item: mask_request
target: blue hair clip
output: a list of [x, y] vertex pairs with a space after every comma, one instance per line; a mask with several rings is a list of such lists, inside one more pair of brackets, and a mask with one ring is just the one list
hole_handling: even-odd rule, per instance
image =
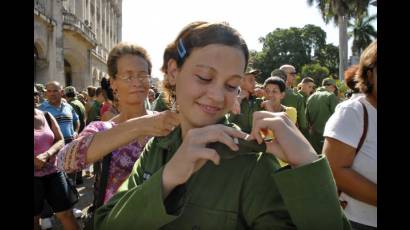
[[180, 38], [177, 46], [177, 50], [181, 59], [183, 59], [184, 58], [186, 54], [186, 50], [183, 43], [181, 38]]

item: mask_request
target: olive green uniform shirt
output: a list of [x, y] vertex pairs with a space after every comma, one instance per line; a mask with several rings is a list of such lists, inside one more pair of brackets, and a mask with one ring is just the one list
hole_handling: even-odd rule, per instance
[[153, 100], [152, 106], [152, 110], [155, 111], [161, 112], [169, 109], [168, 108], [166, 101], [165, 103], [164, 94], [162, 91], [154, 101]]
[[75, 98], [71, 98], [73, 99], [68, 100], [68, 103], [73, 107], [77, 114], [79, 118], [80, 125], [78, 133], [79, 133], [84, 129], [85, 125], [85, 108], [83, 104], [77, 99]]
[[[178, 186], [163, 200], [161, 183], [164, 166], [172, 157], [182, 143], [180, 128], [176, 128], [171, 134], [165, 137], [152, 138], [147, 144], [141, 156], [137, 161], [129, 177], [107, 204], [96, 210], [94, 217], [95, 229], [101, 230], [138, 229], [313, 229], [350, 229], [350, 225], [343, 213], [337, 198], [336, 187], [327, 160], [322, 155], [318, 160], [311, 164], [292, 169], [288, 167], [280, 168], [275, 157], [269, 154], [251, 153], [247, 144], [240, 144], [239, 156], [228, 159], [222, 158], [218, 167], [209, 161], [190, 178], [185, 184]], [[216, 148], [219, 154], [230, 154], [227, 146]], [[258, 145], [255, 149], [262, 150]], [[225, 125], [232, 125], [225, 121]]]
[[301, 95], [302, 95], [304, 103], [305, 109], [306, 107], [307, 99], [310, 97], [304, 93], [304, 92], [300, 90], [300, 91], [297, 92]]
[[335, 108], [338, 102], [337, 98], [335, 94], [327, 91], [324, 87], [321, 87], [316, 90], [316, 92], [309, 97], [307, 101], [306, 113], [308, 120], [310, 128], [310, 140], [312, 145], [315, 149], [318, 154], [320, 154], [322, 150], [324, 139], [323, 134], [326, 123], [335, 110]]
[[305, 106], [304, 99], [302, 95], [293, 91], [294, 90], [290, 88], [286, 88], [285, 93], [286, 93], [284, 99], [282, 99], [281, 104], [286, 105], [284, 106], [292, 107], [296, 108], [297, 112], [297, 124], [299, 129], [306, 138], [309, 139], [308, 126], [307, 119], [306, 121]]
[[261, 103], [262, 105], [263, 99], [254, 97], [255, 96], [250, 96], [249, 99], [245, 98], [241, 101], [241, 110], [240, 114], [230, 114], [229, 117], [229, 121], [237, 125], [241, 128], [241, 130], [245, 132], [250, 133], [252, 129], [253, 118], [253, 114], [254, 112], [262, 110]]
[[100, 110], [102, 105], [99, 101], [95, 100], [90, 109], [87, 115], [87, 125], [92, 122], [95, 121], [100, 121], [101, 119]]

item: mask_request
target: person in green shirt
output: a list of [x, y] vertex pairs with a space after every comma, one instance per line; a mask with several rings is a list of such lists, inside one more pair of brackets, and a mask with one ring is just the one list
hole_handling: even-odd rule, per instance
[[[173, 43], [176, 58], [171, 58], [167, 65], [170, 76], [176, 80], [176, 101], [178, 105], [180, 125], [165, 137], [155, 137], [148, 142], [141, 156], [136, 163], [131, 174], [108, 203], [98, 209], [95, 214], [95, 229], [237, 229], [351, 229], [344, 215], [338, 201], [334, 181], [325, 157], [318, 157], [308, 142], [292, 123], [284, 114], [260, 111], [253, 114], [253, 127], [250, 135], [240, 131], [238, 127], [227, 120], [225, 114], [231, 110], [247, 65], [249, 53], [245, 42], [237, 31], [225, 23], [204, 23], [189, 24], [177, 37]], [[265, 144], [258, 132], [263, 129], [272, 129], [276, 134], [276, 140]], [[288, 162], [289, 166], [280, 169], [276, 157]], [[273, 154], [260, 153], [265, 151]]]
[[311, 95], [307, 101], [306, 114], [309, 123], [310, 131], [310, 140], [317, 153], [321, 153], [324, 141], [323, 133], [327, 121], [334, 112], [336, 106], [338, 102], [337, 98], [335, 94], [336, 86], [336, 81], [331, 78], [327, 78], [322, 81], [322, 87], [319, 87], [314, 94]]
[[[309, 139], [308, 126], [305, 113], [305, 108], [303, 96], [293, 90], [293, 85], [294, 79], [296, 75], [296, 68], [291, 65], [283, 65], [278, 69], [282, 71], [286, 74], [286, 79], [283, 79], [286, 81], [286, 85], [285, 96], [281, 103], [286, 106], [296, 108], [297, 112], [297, 125], [299, 129], [306, 138]], [[271, 72], [273, 73], [275, 70]], [[275, 75], [270, 74], [273, 76]], [[280, 77], [279, 73], [278, 76]]]
[[307, 99], [308, 99], [310, 95], [314, 93], [314, 88], [315, 86], [314, 81], [313, 79], [309, 77], [304, 77], [306, 78], [303, 78], [300, 84], [300, 90], [298, 90], [298, 93], [303, 96], [305, 108], [306, 108]]
[[240, 105], [240, 109], [236, 112], [232, 112], [229, 116], [229, 120], [237, 125], [245, 132], [250, 132], [252, 128], [253, 113], [262, 110], [261, 103], [262, 105], [263, 99], [259, 98], [253, 95], [254, 93], [256, 82], [255, 78], [260, 74], [259, 70], [251, 69], [245, 73], [243, 80], [240, 86], [240, 92], [238, 97], [238, 104]]
[[77, 99], [77, 93], [75, 87], [71, 86], [68, 86], [64, 88], [64, 94], [66, 98], [68, 103], [73, 107], [79, 118], [80, 125], [78, 133], [79, 133], [84, 129], [86, 121], [85, 112], [85, 108], [83, 104]]
[[102, 104], [103, 103], [105, 99], [103, 95], [102, 88], [100, 87], [99, 86], [96, 90], [96, 98], [89, 111], [87, 115], [87, 125], [93, 121], [100, 121], [101, 119], [100, 111]]
[[166, 105], [167, 105], [166, 100], [165, 102], [165, 97], [164, 92], [161, 92], [157, 98], [153, 101], [152, 105], [152, 109], [153, 111], [157, 111], [159, 112], [164, 111], [168, 109]]

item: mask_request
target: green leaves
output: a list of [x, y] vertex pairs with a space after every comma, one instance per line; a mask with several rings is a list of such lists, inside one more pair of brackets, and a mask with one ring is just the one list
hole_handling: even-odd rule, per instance
[[278, 68], [284, 64], [289, 64], [294, 65], [299, 73], [303, 65], [318, 63], [322, 65], [327, 66], [332, 74], [336, 74], [337, 72], [339, 56], [338, 55], [338, 48], [330, 44], [326, 44], [326, 32], [319, 27], [314, 25], [306, 25], [302, 28], [293, 27], [286, 29], [277, 29], [260, 38], [259, 41], [263, 42], [263, 47], [261, 52], [251, 51], [249, 64], [254, 68], [260, 69], [263, 73], [258, 77], [257, 81], [261, 83], [270, 76], [271, 71]]
[[329, 69], [319, 64], [308, 64], [310, 65], [305, 65], [302, 67], [301, 76], [302, 79], [306, 77], [310, 77], [314, 79], [316, 86], [321, 86], [323, 79], [327, 78], [329, 75]]

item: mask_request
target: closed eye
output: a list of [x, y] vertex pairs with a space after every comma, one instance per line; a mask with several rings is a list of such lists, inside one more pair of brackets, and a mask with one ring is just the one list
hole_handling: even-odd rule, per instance
[[212, 79], [208, 79], [200, 76], [199, 75], [195, 75], [198, 79], [205, 82], [209, 82], [213, 80]]
[[227, 84], [226, 87], [228, 91], [232, 92], [237, 91], [239, 86], [234, 86]]

